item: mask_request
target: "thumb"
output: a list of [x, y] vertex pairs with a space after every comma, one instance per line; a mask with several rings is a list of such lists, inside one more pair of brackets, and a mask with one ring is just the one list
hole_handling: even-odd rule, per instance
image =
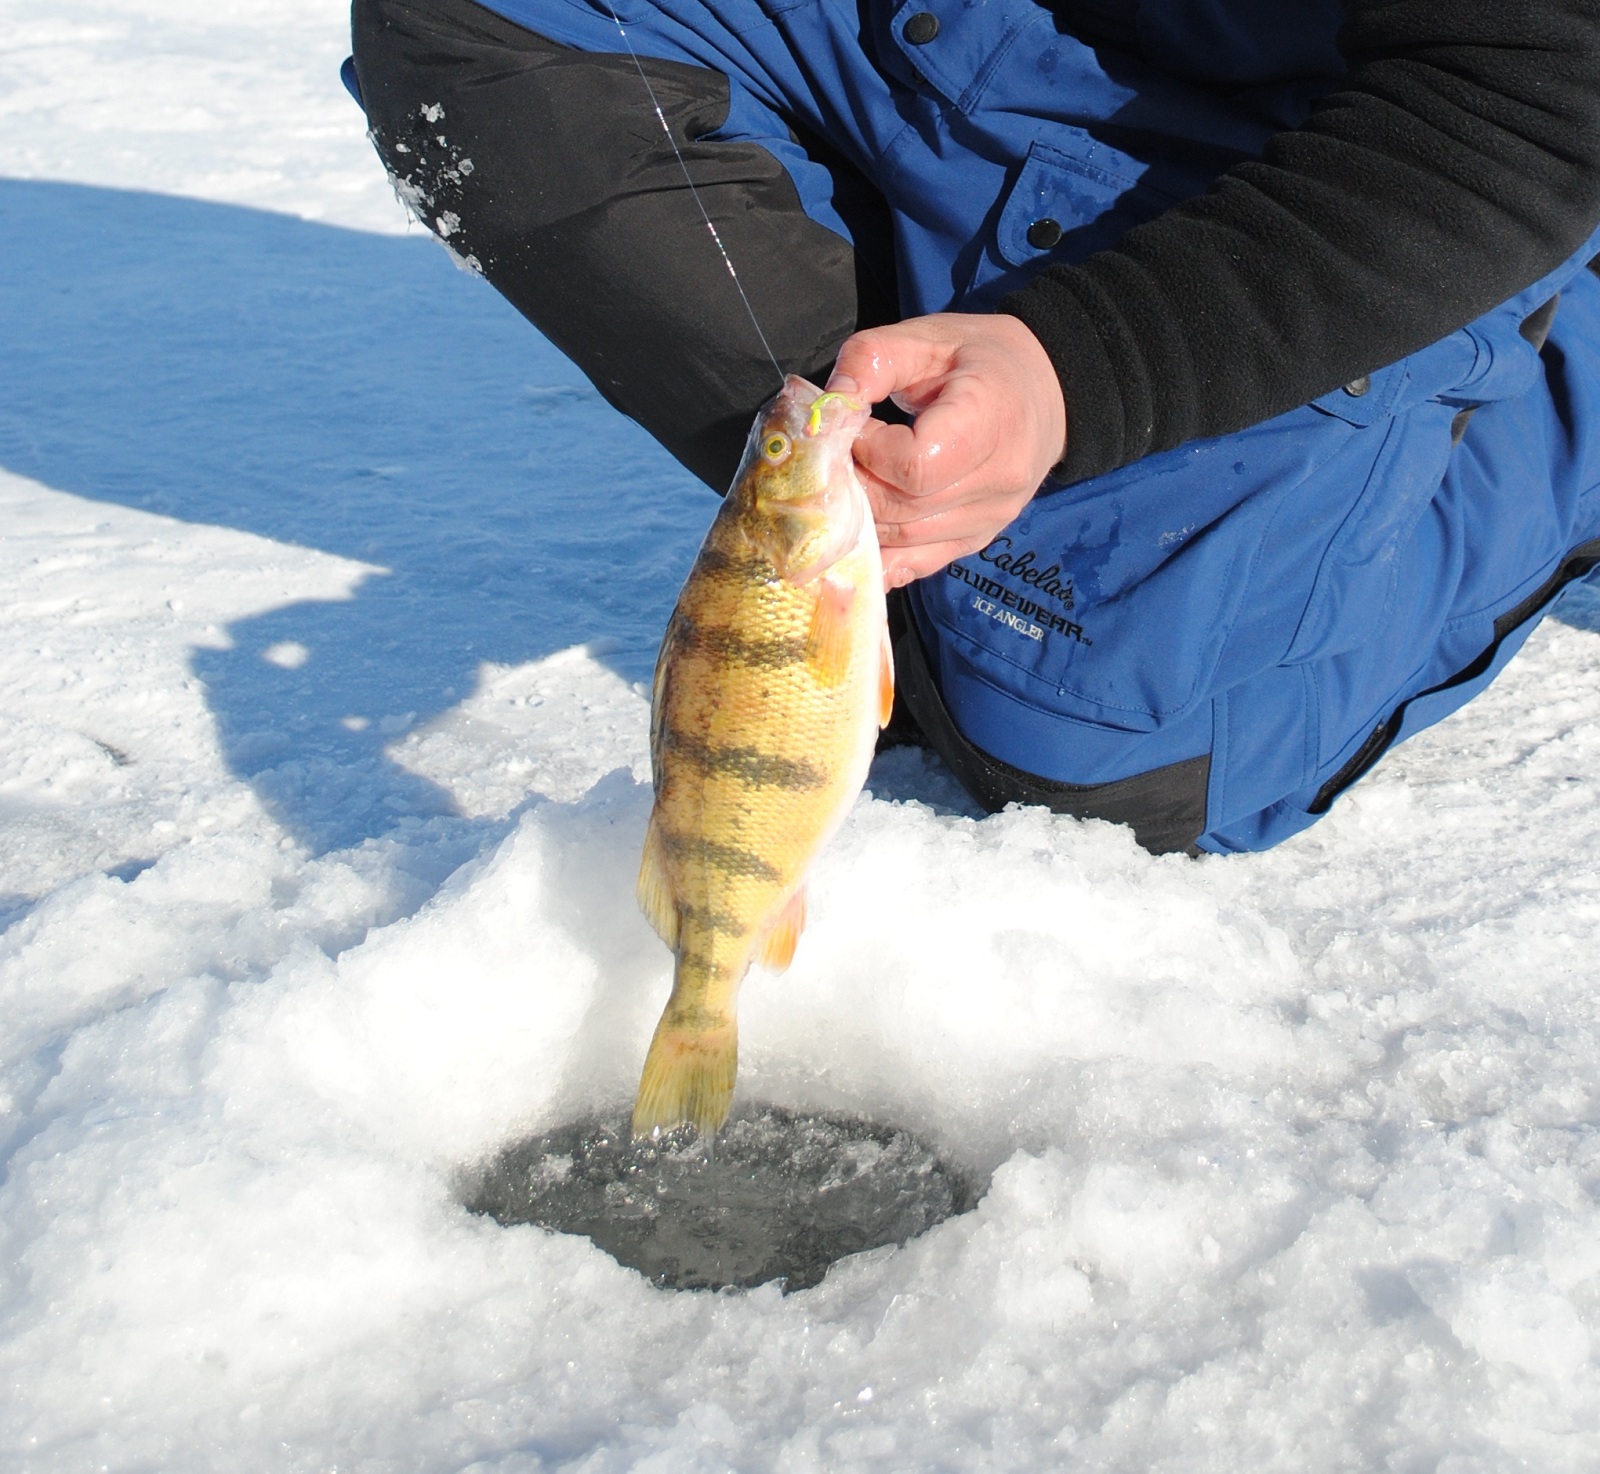
[[907, 324], [893, 324], [856, 333], [843, 343], [825, 389], [875, 404], [946, 372], [951, 364], [949, 346]]

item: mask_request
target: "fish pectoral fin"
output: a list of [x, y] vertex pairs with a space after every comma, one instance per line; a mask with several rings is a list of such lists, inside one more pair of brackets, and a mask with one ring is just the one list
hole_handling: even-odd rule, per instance
[[848, 674], [851, 652], [852, 621], [858, 593], [853, 585], [838, 583], [825, 574], [819, 581], [817, 602], [814, 607], [808, 636], [807, 657], [814, 674], [822, 685], [830, 687], [841, 685]]
[[894, 696], [894, 672], [892, 648], [888, 632], [885, 628], [882, 639], [879, 678], [879, 710], [878, 725], [880, 730], [888, 726], [892, 715]]
[[637, 897], [641, 909], [653, 928], [670, 949], [676, 950], [679, 937], [679, 910], [665, 866], [664, 846], [656, 817], [652, 814], [647, 829], [637, 884]]
[[762, 966], [776, 972], [785, 971], [792, 961], [800, 935], [804, 928], [806, 917], [806, 894], [803, 886], [788, 901], [765, 938], [758, 959]]
[[681, 1124], [691, 1124], [703, 1136], [712, 1137], [728, 1116], [737, 1072], [737, 1025], [730, 1015], [709, 1026], [690, 1027], [675, 1017], [670, 1007], [657, 1025], [644, 1065], [632, 1120], [634, 1137], [647, 1137], [657, 1130], [669, 1130]]

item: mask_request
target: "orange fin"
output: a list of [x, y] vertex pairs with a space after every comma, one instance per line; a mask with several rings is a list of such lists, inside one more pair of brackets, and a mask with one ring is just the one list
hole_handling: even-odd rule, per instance
[[655, 815], [651, 815], [647, 829], [636, 890], [639, 905], [653, 928], [670, 949], [676, 950], [679, 936], [679, 915], [678, 908], [665, 867], [663, 847]]
[[851, 620], [858, 593], [852, 585], [836, 583], [825, 574], [818, 584], [818, 598], [813, 612], [808, 639], [808, 660], [818, 681], [827, 688], [841, 685], [848, 673], [851, 651]]
[[806, 894], [803, 886], [788, 901], [764, 940], [758, 959], [762, 966], [778, 973], [786, 970], [792, 961], [800, 934], [804, 928], [806, 917]]
[[634, 1137], [647, 1137], [657, 1130], [670, 1130], [679, 1125], [690, 1124], [703, 1136], [713, 1136], [729, 1115], [737, 1068], [737, 1028], [734, 1019], [728, 1016], [709, 1028], [691, 1029], [674, 1020], [670, 1008], [657, 1026], [644, 1066], [632, 1120]]
[[878, 725], [880, 729], [887, 727], [892, 715], [894, 696], [894, 670], [892, 649], [887, 629], [885, 629], [882, 640], [879, 679], [879, 708]]

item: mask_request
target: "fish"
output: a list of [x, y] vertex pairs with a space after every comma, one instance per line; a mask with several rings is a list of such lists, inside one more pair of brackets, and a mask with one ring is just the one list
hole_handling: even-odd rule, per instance
[[838, 828], [865, 783], [878, 732], [889, 721], [894, 689], [881, 557], [874, 520], [852, 456], [853, 443], [868, 420], [869, 408], [791, 375], [755, 419], [735, 481], [709, 529], [667, 625], [652, 688], [651, 749], [654, 796], [636, 887], [641, 910], [675, 955], [673, 986], [644, 1062], [632, 1120], [636, 1137], [687, 1125], [712, 1138], [729, 1115], [737, 1070], [736, 994], [753, 962], [779, 972], [789, 965], [805, 921], [805, 878], [814, 860]]

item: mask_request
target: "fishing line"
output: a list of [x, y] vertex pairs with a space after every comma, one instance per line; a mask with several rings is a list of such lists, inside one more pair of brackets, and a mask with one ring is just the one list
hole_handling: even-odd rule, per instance
[[652, 85], [627, 32], [611, 1], [606, 0], [606, 7], [622, 38], [674, 154], [689, 190], [733, 282], [762, 347], [778, 375], [781, 384], [785, 379], [785, 374], [765, 335], [728, 252], [703, 202]]

